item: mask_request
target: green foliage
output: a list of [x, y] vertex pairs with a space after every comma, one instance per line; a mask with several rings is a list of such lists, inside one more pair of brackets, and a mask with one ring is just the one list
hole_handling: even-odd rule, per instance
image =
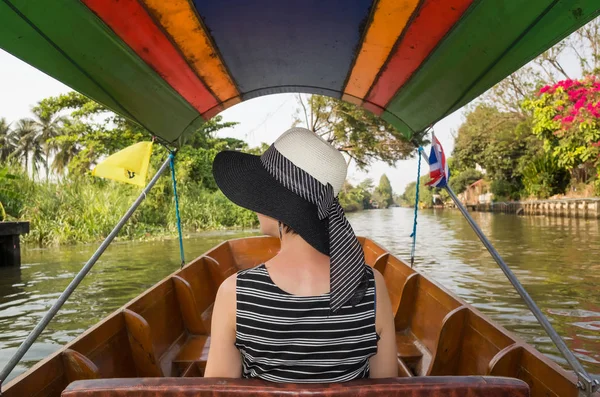
[[465, 122], [459, 128], [453, 153], [454, 160], [457, 170], [474, 169], [477, 164], [485, 169], [488, 177], [492, 180], [504, 181], [498, 184], [499, 191], [506, 193], [511, 197], [518, 197], [518, 193], [522, 188], [521, 177], [519, 166], [524, 160], [530, 158], [539, 152], [541, 146], [531, 131], [530, 120], [524, 115], [513, 112], [502, 112], [490, 105], [480, 105], [467, 114]]
[[[105, 238], [140, 193], [140, 189], [134, 186], [84, 176], [76, 179], [67, 178], [57, 183], [31, 183], [30, 193], [25, 196], [20, 195], [22, 208], [21, 219], [26, 219], [31, 222], [31, 232], [25, 236], [26, 241], [42, 246], [99, 241]], [[180, 205], [183, 229], [187, 231], [194, 231], [232, 227], [253, 227], [258, 224], [255, 214], [232, 203], [222, 193], [209, 191], [197, 183], [190, 182], [186, 184], [179, 184]], [[119, 239], [140, 239], [165, 235], [174, 235], [176, 231], [174, 201], [171, 182], [169, 176], [163, 176], [119, 234]]]
[[504, 201], [517, 200], [520, 198], [520, 194], [522, 186], [521, 183], [514, 180], [498, 179], [493, 179], [490, 188], [491, 193], [493, 193], [495, 201]]
[[378, 186], [375, 190], [373, 195], [373, 199], [377, 202], [379, 208], [387, 208], [394, 203], [392, 187], [388, 178], [384, 173], [381, 178]]
[[359, 169], [364, 170], [374, 161], [379, 160], [393, 166], [399, 160], [412, 157], [415, 153], [414, 148], [427, 143], [424, 133], [420, 133], [409, 140], [386, 121], [362, 108], [346, 102], [332, 98], [318, 95], [311, 95], [306, 102], [299, 96], [299, 103], [300, 107], [293, 125], [304, 126], [323, 138], [354, 161]]
[[[419, 178], [419, 207], [430, 208], [433, 206], [433, 195], [439, 190], [426, 185], [426, 184], [431, 179], [426, 175]], [[407, 185], [403, 194], [403, 201], [412, 207], [415, 205], [416, 191], [416, 182], [412, 182]]]
[[34, 183], [30, 180], [22, 169], [18, 165], [10, 164], [5, 166], [0, 166], [0, 202], [3, 206], [4, 218], [19, 218], [23, 210], [25, 204], [25, 200], [29, 197], [34, 187]]
[[[11, 129], [5, 119], [0, 119], [0, 144], [5, 160], [16, 160], [10, 174], [0, 169], [0, 202], [7, 215], [16, 219], [28, 219], [31, 223], [31, 231], [26, 239], [39, 245], [64, 244], [102, 240], [106, 236], [140, 193], [140, 188], [91, 177], [88, 171], [102, 158], [141, 140], [148, 140], [152, 137], [144, 129], [80, 94], [73, 92], [40, 101], [33, 109], [33, 119], [21, 119]], [[179, 148], [176, 159], [176, 168], [183, 228], [190, 231], [230, 227], [254, 227], [257, 223], [256, 215], [232, 203], [218, 190], [212, 175], [212, 161], [220, 150], [237, 150], [260, 153], [265, 147], [251, 149], [243, 140], [216, 137], [216, 132], [238, 123], [224, 122], [221, 117], [214, 117], [189, 136], [185, 144]], [[162, 176], [118, 237], [128, 239], [174, 234], [176, 230], [173, 192], [170, 178]], [[32, 169], [35, 176], [40, 166], [63, 177], [56, 182], [42, 182], [30, 179], [26, 170]], [[150, 174], [154, 174], [169, 152], [162, 146], [155, 145], [151, 159]], [[50, 168], [48, 161], [54, 159]]]
[[464, 192], [469, 185], [484, 177], [482, 173], [472, 168], [468, 168], [461, 171], [456, 170], [452, 168], [449, 184], [453, 191], [457, 194]]
[[0, 162], [4, 162], [8, 160], [9, 156], [15, 151], [18, 143], [17, 138], [11, 129], [10, 125], [5, 118], [0, 118]]
[[549, 153], [545, 153], [540, 155], [525, 165], [522, 169], [523, 179], [523, 183], [526, 195], [539, 198], [547, 198], [556, 194], [564, 194], [569, 183], [570, 177], [567, 170], [559, 165], [557, 159]]
[[338, 197], [338, 199], [345, 212], [352, 212], [372, 208], [371, 202], [372, 198], [373, 182], [371, 178], [367, 178], [355, 187], [346, 181]]

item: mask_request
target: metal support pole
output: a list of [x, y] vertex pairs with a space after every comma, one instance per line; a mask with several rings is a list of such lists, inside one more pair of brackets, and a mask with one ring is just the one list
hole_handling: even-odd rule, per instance
[[0, 373], [0, 396], [2, 382], [4, 381], [36, 340], [79, 284], [91, 269], [125, 224], [146, 197], [146, 195], [155, 184], [161, 175], [169, 166], [171, 160], [170, 156], [161, 166], [149, 183], [111, 232], [98, 248], [92, 256], [70, 283], [57, 300], [48, 311], [23, 342]]
[[185, 264], [185, 261], [183, 244], [183, 240], [180, 214], [176, 180], [175, 173], [174, 156], [174, 152], [171, 152], [169, 157], [174, 194], [175, 205], [176, 213], [176, 221], [177, 225], [179, 242], [181, 263], [180, 266], [182, 269]]
[[450, 187], [446, 185], [445, 189], [448, 193], [471, 227], [519, 294], [553, 342], [575, 372], [578, 378], [578, 387], [580, 391], [579, 395], [589, 397], [599, 388], [599, 380], [595, 379], [588, 373], [552, 326], [549, 321], [539, 308], [498, 253], [473, 219]]

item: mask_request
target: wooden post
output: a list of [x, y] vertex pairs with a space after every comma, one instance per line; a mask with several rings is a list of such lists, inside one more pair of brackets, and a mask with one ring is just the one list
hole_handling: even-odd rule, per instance
[[0, 266], [21, 266], [20, 240], [19, 235], [29, 233], [29, 222], [0, 222]]

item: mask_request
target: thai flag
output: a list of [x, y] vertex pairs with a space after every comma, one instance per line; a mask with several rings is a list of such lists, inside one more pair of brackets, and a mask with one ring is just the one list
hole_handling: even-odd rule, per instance
[[432, 146], [429, 158], [430, 172], [430, 176], [431, 180], [426, 184], [430, 186], [441, 188], [446, 186], [450, 177], [450, 173], [444, 152], [442, 146], [437, 137], [433, 136]]

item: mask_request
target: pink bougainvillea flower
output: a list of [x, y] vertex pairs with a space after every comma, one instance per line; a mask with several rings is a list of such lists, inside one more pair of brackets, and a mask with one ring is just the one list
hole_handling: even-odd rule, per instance
[[562, 120], [563, 124], [568, 123], [572, 123], [574, 119], [574, 116], [570, 115], [572, 116], [565, 116]]
[[543, 94], [550, 90], [551, 87], [548, 85], [547, 85], [543, 87], [539, 90], [539, 94]]
[[574, 106], [574, 109], [578, 110], [584, 107], [586, 101], [586, 97], [585, 96], [581, 96], [577, 101]]

